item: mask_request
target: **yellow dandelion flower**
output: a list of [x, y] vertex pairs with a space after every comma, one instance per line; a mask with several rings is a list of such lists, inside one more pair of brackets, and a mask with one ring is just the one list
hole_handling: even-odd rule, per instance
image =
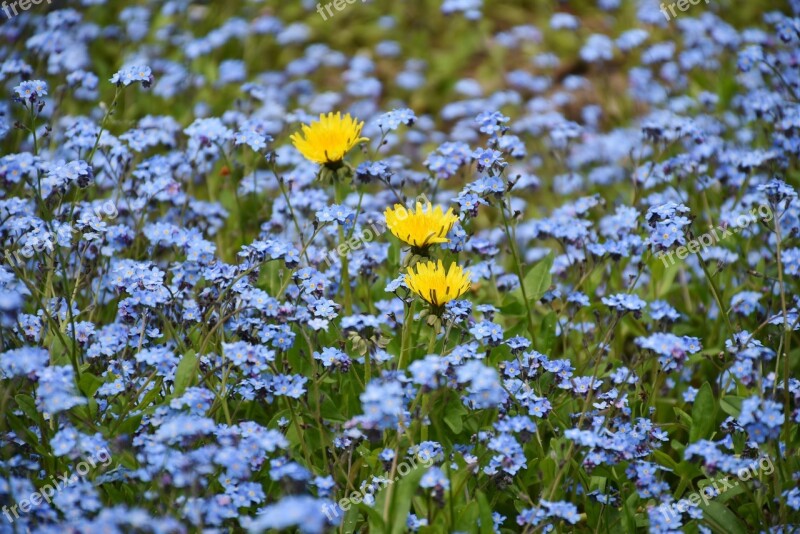
[[341, 162], [347, 152], [361, 142], [368, 141], [368, 138], [360, 136], [364, 122], [358, 122], [348, 114], [342, 117], [340, 112], [325, 115], [321, 113], [319, 121], [313, 122], [309, 125], [302, 125], [302, 133], [298, 132], [290, 137], [296, 149], [309, 160], [322, 165], [335, 164]]
[[445, 214], [439, 205], [434, 209], [430, 201], [424, 207], [422, 203], [417, 202], [415, 211], [409, 210], [397, 203], [393, 208], [387, 208], [384, 214], [388, 229], [399, 239], [416, 248], [424, 248], [430, 245], [450, 242], [446, 236], [458, 219], [451, 207]]
[[416, 264], [416, 273], [412, 267], [408, 267], [408, 273], [405, 277], [405, 282], [411, 290], [433, 306], [440, 307], [464, 294], [470, 287], [469, 271], [465, 272], [458, 264], [452, 263], [446, 272], [440, 259], [438, 263], [430, 262]]

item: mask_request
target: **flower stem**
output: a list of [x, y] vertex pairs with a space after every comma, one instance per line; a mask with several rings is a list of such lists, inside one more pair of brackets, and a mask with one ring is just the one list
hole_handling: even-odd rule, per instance
[[101, 122], [100, 128], [97, 134], [94, 145], [85, 160], [90, 166], [93, 158], [93, 157], [99, 145], [100, 140], [105, 129], [106, 123], [109, 117], [114, 111], [121, 91], [119, 85], [115, 89], [115, 94], [111, 104], [107, 110]]
[[[776, 216], [774, 220], [776, 239], [776, 249], [778, 276], [781, 301], [781, 310], [783, 317], [783, 339], [776, 358], [775, 381], [777, 385], [779, 374], [779, 366], [781, 351], [784, 355], [783, 368], [784, 416], [788, 419], [790, 412], [790, 401], [789, 374], [790, 370], [789, 361], [791, 336], [794, 326], [789, 324], [786, 293], [783, 274], [782, 249], [782, 236], [780, 224], [780, 217], [775, 209]], [[787, 506], [785, 497], [780, 493], [780, 514], [782, 523], [787, 525]], [[785, 460], [784, 455], [778, 455], [777, 460], [782, 472]], [[784, 431], [788, 443], [789, 434], [793, 425], [785, 424]]]
[[398, 371], [403, 368], [404, 357], [408, 347], [411, 328], [411, 319], [413, 315], [414, 300], [412, 302], [406, 305], [405, 310], [402, 334], [401, 337], [401, 345], [397, 368]]
[[[348, 253], [341, 254], [342, 282], [344, 293], [344, 306], [345, 314], [348, 316], [352, 314], [352, 293], [350, 284], [349, 269]], [[340, 191], [338, 183], [334, 182], [334, 188], [336, 203], [341, 204], [344, 200]], [[338, 231], [340, 244], [346, 243], [346, 239], [343, 227], [339, 224]]]
[[534, 325], [532, 317], [532, 311], [525, 287], [524, 281], [524, 277], [522, 273], [522, 268], [516, 248], [515, 238], [512, 236], [505, 210], [505, 205], [501, 204], [500, 208], [502, 214], [504, 225], [506, 235], [509, 241], [509, 245], [514, 261], [516, 272], [520, 285], [526, 309], [529, 333], [533, 342], [535, 348], [535, 336]]
[[717, 286], [708, 270], [704, 259], [698, 254], [698, 261], [709, 283], [709, 286], [714, 297], [718, 305], [720, 312], [725, 319], [731, 335], [736, 333], [730, 320], [729, 315], [721, 299]]
[[431, 336], [429, 342], [426, 354], [426, 356], [434, 353], [437, 336], [437, 334], [434, 330], [433, 327], [431, 331]]

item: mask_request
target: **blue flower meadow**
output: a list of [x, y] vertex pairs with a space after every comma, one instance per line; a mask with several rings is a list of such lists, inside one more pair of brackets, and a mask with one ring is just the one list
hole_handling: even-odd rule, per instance
[[272, 531], [402, 533], [800, 533], [800, 0], [733, 2], [438, 0], [403, 2], [124, 1], [82, 0], [31, 3], [18, 1], [0, 27], [0, 509], [0, 533], [256, 533]]

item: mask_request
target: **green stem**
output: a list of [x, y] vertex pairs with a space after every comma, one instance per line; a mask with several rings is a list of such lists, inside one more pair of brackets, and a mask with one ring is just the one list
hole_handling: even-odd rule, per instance
[[[393, 494], [394, 484], [389, 484], [386, 490], [383, 513], [383, 519], [386, 526], [389, 526], [390, 513]], [[388, 480], [393, 481], [397, 467], [397, 461], [399, 453], [399, 446], [395, 448], [395, 452]]]
[[426, 356], [434, 353], [436, 342], [437, 337], [437, 333], [432, 328], [431, 332], [431, 336], [429, 340], [428, 348], [426, 354]]
[[[232, 420], [227, 402], [227, 397], [228, 393], [227, 388], [227, 383], [228, 375], [230, 371], [230, 366], [226, 366], [223, 372], [219, 399], [220, 399], [223, 410], [227, 424], [230, 426], [232, 425]], [[223, 362], [224, 360], [224, 350], [223, 353]]]
[[91, 151], [85, 161], [86, 161], [90, 166], [94, 155], [97, 149], [108, 118], [111, 114], [115, 108], [120, 92], [120, 88], [118, 85], [115, 89], [115, 94], [111, 105], [106, 112], [101, 122], [100, 129], [98, 133], [93, 147]]
[[35, 116], [35, 105], [31, 103], [31, 131], [33, 138], [34, 151], [34, 155], [38, 155], [38, 144], [36, 131]]
[[[344, 310], [346, 315], [348, 316], [352, 314], [352, 290], [350, 282], [348, 253], [347, 251], [340, 256], [341, 260], [342, 274], [342, 282], [344, 293]], [[343, 227], [339, 225], [338, 230], [339, 240], [342, 244], [346, 243]]]
[[[791, 400], [789, 388], [790, 367], [789, 362], [791, 336], [793, 325], [789, 326], [786, 294], [783, 274], [782, 253], [782, 237], [780, 225], [780, 217], [776, 216], [774, 220], [776, 237], [776, 252], [782, 314], [784, 319], [783, 326], [783, 340], [777, 356], [775, 375], [775, 380], [777, 384], [779, 375], [778, 363], [780, 359], [780, 354], [782, 351], [784, 356], [783, 367], [784, 413], [786, 418], [789, 418]], [[780, 493], [780, 512], [782, 524], [788, 524], [786, 515], [788, 511], [785, 497]], [[784, 434], [788, 443], [790, 430], [794, 425], [784, 424]], [[782, 470], [785, 461], [783, 456], [779, 456], [777, 460]]]
[[405, 358], [405, 354], [408, 349], [409, 340], [411, 328], [411, 320], [413, 316], [413, 310], [415, 301], [413, 301], [405, 306], [405, 310], [402, 334], [401, 339], [401, 345], [397, 368], [398, 371], [403, 368], [403, 363]]
[[[346, 253], [340, 255], [342, 271], [342, 282], [344, 293], [344, 310], [346, 315], [352, 315], [352, 294], [350, 282], [349, 270], [348, 251], [344, 252]], [[334, 183], [335, 200], [337, 204], [341, 204], [344, 200], [340, 191], [339, 184], [335, 182]], [[346, 239], [343, 228], [340, 224], [338, 227], [338, 232], [340, 244], [346, 244]]]
[[719, 308], [721, 313], [725, 319], [731, 335], [736, 334], [734, 329], [725, 306], [722, 301], [717, 286], [709, 272], [704, 259], [698, 254], [698, 261], [709, 283], [710, 288]]
[[298, 440], [300, 443], [306, 462], [306, 466], [310, 469], [312, 468], [311, 456], [307, 447], [306, 440], [304, 439], [302, 430], [300, 426], [297, 421], [295, 411], [291, 404], [288, 397], [283, 397], [288, 409], [289, 409], [292, 422], [298, 435]]
[[532, 317], [532, 310], [528, 298], [524, 282], [524, 277], [522, 273], [522, 268], [516, 248], [516, 244], [515, 239], [511, 232], [505, 210], [505, 205], [501, 204], [500, 208], [502, 216], [506, 235], [509, 241], [509, 245], [514, 261], [516, 272], [520, 285], [526, 309], [527, 318], [529, 333], [534, 344], [535, 349], [535, 334], [534, 325]]
[[276, 172], [275, 175], [278, 182], [280, 190], [285, 200], [291, 216], [293, 222], [302, 246], [307, 263], [310, 261], [307, 254], [306, 250], [306, 246], [303, 242], [303, 232], [300, 227], [299, 223], [296, 217], [293, 209], [287, 192], [284, 186], [283, 179], [278, 177]]

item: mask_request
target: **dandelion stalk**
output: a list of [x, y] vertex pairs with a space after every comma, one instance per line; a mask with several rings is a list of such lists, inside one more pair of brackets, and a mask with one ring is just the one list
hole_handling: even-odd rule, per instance
[[405, 304], [405, 311], [404, 315], [403, 328], [401, 336], [401, 346], [398, 361], [397, 370], [402, 370], [406, 352], [408, 349], [409, 340], [411, 329], [411, 320], [413, 316], [413, 310], [415, 301], [413, 300]]
[[437, 339], [437, 333], [435, 327], [431, 327], [431, 333], [427, 350], [426, 355], [433, 354], [434, 352]]

